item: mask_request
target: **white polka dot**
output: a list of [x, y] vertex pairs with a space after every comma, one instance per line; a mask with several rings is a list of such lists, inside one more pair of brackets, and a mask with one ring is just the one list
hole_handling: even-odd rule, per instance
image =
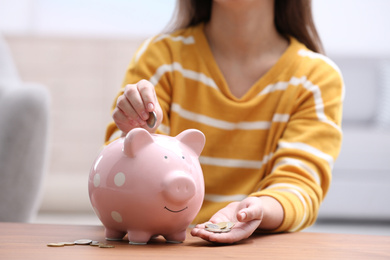
[[95, 174], [93, 181], [95, 187], [98, 187], [100, 184], [100, 175], [99, 174]]
[[115, 211], [112, 211], [111, 214], [112, 217], [116, 222], [121, 223], [123, 220], [121, 215], [119, 215], [121, 214]]
[[114, 178], [114, 182], [116, 186], [120, 187], [121, 186], [125, 183], [125, 174], [121, 172], [120, 172], [116, 174]]

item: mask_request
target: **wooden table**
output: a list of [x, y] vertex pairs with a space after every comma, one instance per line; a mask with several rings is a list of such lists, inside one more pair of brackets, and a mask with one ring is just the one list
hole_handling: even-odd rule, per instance
[[10, 223], [0, 223], [0, 260], [25, 259], [53, 260], [60, 259], [92, 259], [96, 260], [103, 259], [199, 259], [205, 260], [228, 259], [351, 259], [390, 259], [390, 236], [378, 236], [318, 233], [290, 233], [270, 235], [255, 235], [248, 239], [239, 243], [231, 245], [216, 245], [192, 236], [188, 234], [185, 242], [181, 244], [168, 244], [161, 238], [143, 246], [129, 245], [127, 241], [109, 242], [116, 248], [102, 248], [87, 246], [48, 247], [46, 243], [55, 242], [73, 241], [84, 238], [104, 242], [104, 228], [100, 226], [80, 226]]

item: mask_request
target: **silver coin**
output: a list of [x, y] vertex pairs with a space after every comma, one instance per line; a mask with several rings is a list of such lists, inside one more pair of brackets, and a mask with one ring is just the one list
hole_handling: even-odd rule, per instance
[[207, 228], [206, 226], [205, 230], [210, 232], [217, 233], [227, 233], [231, 231], [231, 229], [226, 228], [222, 229], [218, 228], [214, 229], [216, 228]]
[[221, 227], [217, 224], [212, 223], [208, 223], [204, 226], [207, 228], [214, 229], [220, 229]]
[[146, 122], [147, 122], [148, 127], [150, 128], [154, 128], [156, 124], [157, 120], [157, 117], [155, 112], [153, 111], [149, 113], [149, 117]]
[[99, 246], [101, 243], [98, 241], [93, 241], [89, 244], [92, 246]]
[[207, 223], [205, 226], [205, 230], [210, 232], [217, 233], [225, 233], [230, 232], [233, 227], [234, 227], [235, 223], [231, 222], [220, 222], [215, 224], [213, 223]]
[[73, 242], [77, 245], [88, 245], [92, 243], [92, 240], [88, 239], [80, 239]]
[[228, 229], [232, 229], [235, 225], [235, 223], [231, 222], [227, 222], [227, 224], [226, 228]]
[[221, 229], [217, 228], [212, 228], [206, 227], [205, 230], [210, 232], [217, 233], [222, 233]]
[[72, 246], [76, 244], [73, 242], [59, 242], [62, 243], [66, 246]]

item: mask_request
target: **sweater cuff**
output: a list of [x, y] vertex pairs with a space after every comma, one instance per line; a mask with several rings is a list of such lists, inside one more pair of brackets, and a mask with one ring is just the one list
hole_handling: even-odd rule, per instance
[[253, 193], [249, 196], [257, 196], [255, 197], [266, 196], [272, 197], [280, 203], [283, 208], [284, 214], [284, 218], [282, 223], [277, 229], [270, 231], [273, 233], [295, 231], [295, 227], [301, 226], [302, 219], [303, 219], [305, 214], [305, 210], [301, 202], [294, 195], [284, 191], [272, 190], [264, 190], [257, 192]]

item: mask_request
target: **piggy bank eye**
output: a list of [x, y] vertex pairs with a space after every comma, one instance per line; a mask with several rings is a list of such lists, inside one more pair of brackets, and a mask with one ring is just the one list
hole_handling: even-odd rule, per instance
[[168, 156], [164, 156], [164, 159], [168, 159]]
[[185, 159], [185, 156], [182, 156], [182, 159]]

